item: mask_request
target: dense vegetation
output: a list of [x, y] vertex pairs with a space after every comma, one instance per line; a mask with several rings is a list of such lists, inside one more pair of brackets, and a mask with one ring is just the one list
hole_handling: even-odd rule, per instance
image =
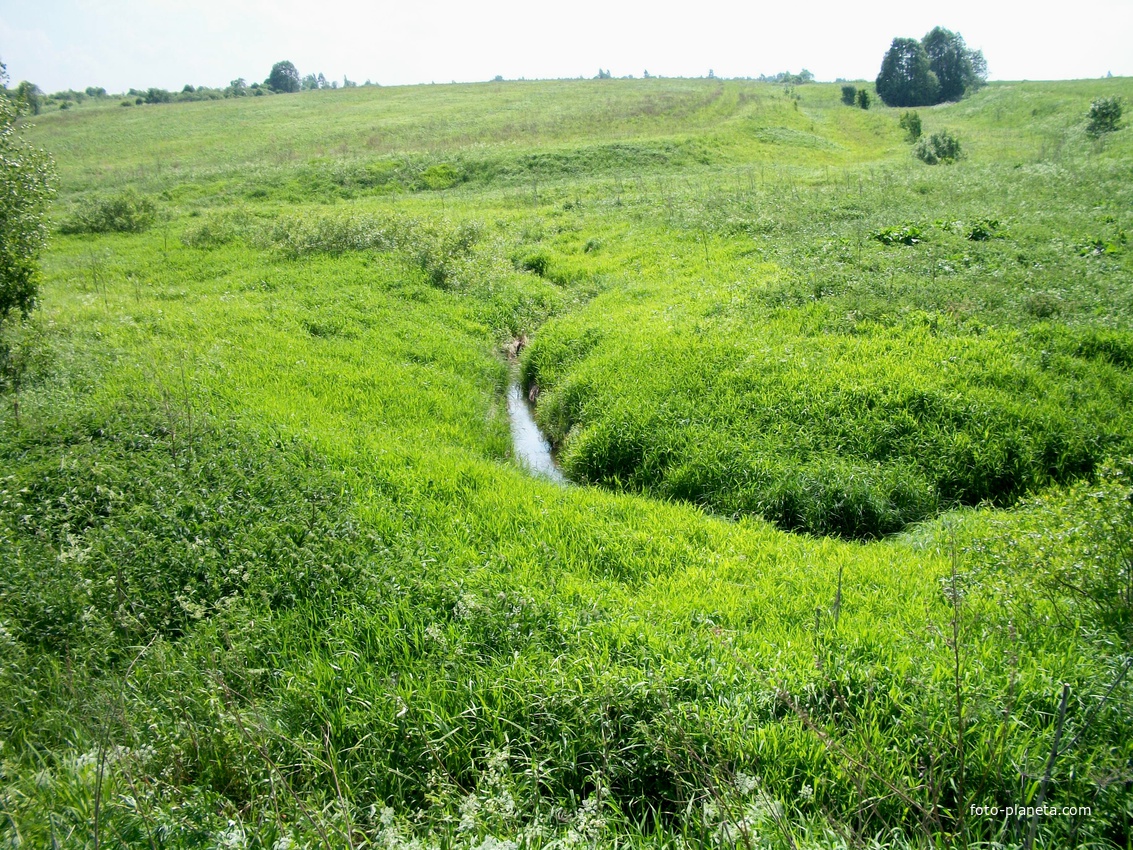
[[987, 65], [981, 51], [968, 49], [961, 35], [938, 26], [928, 33], [919, 41], [907, 38], [895, 38], [885, 55], [876, 82], [877, 94], [887, 106], [922, 106], [959, 100], [987, 83]]
[[[52, 163], [46, 153], [29, 145], [16, 131], [21, 112], [30, 111], [27, 106], [11, 99], [0, 88], [0, 198], [4, 198], [0, 210], [0, 332], [11, 314], [26, 316], [34, 305], [38, 288], [38, 257], [47, 237], [46, 206], [52, 194]], [[0, 336], [0, 376], [7, 359], [4, 343]], [[0, 62], [0, 86], [7, 80], [6, 67]]]
[[[32, 138], [56, 156], [61, 188], [39, 312], [4, 331], [20, 379], [5, 390], [0, 427], [0, 840], [16, 847], [788, 847], [1129, 845], [1132, 839], [1133, 470], [1131, 466], [1133, 147], [1128, 130], [1088, 134], [1090, 102], [1130, 95], [1129, 81], [993, 85], [959, 103], [920, 111], [925, 134], [949, 130], [964, 141], [964, 160], [933, 169], [911, 155], [898, 110], [844, 108], [839, 85], [646, 79], [341, 90], [126, 110], [94, 100], [40, 116]], [[562, 488], [529, 476], [509, 457], [506, 342], [528, 335], [518, 370], [575, 486]], [[982, 814], [980, 807], [1055, 806], [1040, 817]]]

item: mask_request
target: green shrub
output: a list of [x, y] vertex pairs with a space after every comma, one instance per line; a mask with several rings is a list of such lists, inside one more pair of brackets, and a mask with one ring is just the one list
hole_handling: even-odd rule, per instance
[[914, 245], [924, 241], [922, 228], [912, 224], [887, 227], [871, 235], [871, 238], [886, 246], [899, 245]]
[[914, 143], [922, 136], [922, 123], [917, 111], [908, 111], [901, 114], [899, 122], [899, 126], [906, 131], [906, 138], [910, 143]]
[[430, 166], [423, 171], [419, 178], [419, 183], [422, 188], [429, 190], [442, 190], [450, 188], [458, 183], [461, 175], [453, 165], [446, 163], [438, 163]]
[[188, 247], [207, 249], [222, 246], [245, 236], [251, 232], [253, 221], [246, 211], [239, 209], [234, 211], [210, 215], [191, 225], [186, 229], [181, 238], [182, 243]]
[[857, 91], [857, 105], [864, 110], [868, 110], [871, 105], [871, 97], [869, 91], [864, 88]]
[[152, 200], [133, 190], [129, 189], [114, 195], [89, 198], [79, 204], [64, 221], [60, 228], [61, 232], [69, 234], [94, 233], [141, 233], [148, 229], [156, 220], [156, 206]]
[[848, 106], [854, 106], [857, 98], [857, 88], [852, 85], [843, 85], [841, 89], [841, 97], [842, 103]]
[[1123, 112], [1123, 105], [1121, 97], [1102, 97], [1094, 100], [1090, 106], [1086, 131], [1090, 136], [1096, 138], [1120, 128], [1120, 122]]
[[986, 241], [995, 237], [1000, 225], [998, 219], [984, 218], [974, 222], [967, 228], [966, 237], [969, 241]]
[[961, 157], [961, 146], [959, 141], [949, 130], [943, 130], [928, 137], [923, 137], [917, 142], [913, 152], [916, 157], [927, 164], [933, 165], [942, 163], [947, 164], [954, 162]]
[[[0, 195], [3, 199], [0, 209], [0, 327], [11, 311], [27, 315], [36, 302], [39, 285], [38, 257], [45, 244], [47, 204], [54, 193], [54, 164], [47, 154], [28, 145], [16, 131], [20, 107], [0, 90]], [[0, 87], [6, 79], [0, 63]]]

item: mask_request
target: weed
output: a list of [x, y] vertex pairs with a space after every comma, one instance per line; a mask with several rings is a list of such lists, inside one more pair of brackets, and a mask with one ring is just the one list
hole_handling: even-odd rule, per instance
[[885, 227], [871, 235], [871, 238], [885, 245], [915, 245], [923, 241], [923, 231], [919, 226], [912, 224]]

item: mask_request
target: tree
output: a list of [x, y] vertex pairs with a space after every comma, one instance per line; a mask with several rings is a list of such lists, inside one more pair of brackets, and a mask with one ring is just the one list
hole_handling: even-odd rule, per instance
[[1120, 122], [1123, 112], [1123, 104], [1120, 97], [1104, 97], [1094, 100], [1091, 104], [1088, 115], [1087, 134], [1094, 138], [1098, 138], [1106, 133], [1113, 132], [1120, 128]]
[[910, 143], [914, 143], [922, 136], [922, 122], [917, 112], [912, 111], [910, 112], [904, 112], [899, 119], [899, 126], [906, 131], [906, 138]]
[[931, 69], [928, 55], [922, 43], [911, 38], [895, 38], [885, 56], [876, 83], [876, 89], [879, 96], [886, 105], [907, 107], [930, 105], [938, 102], [940, 84], [936, 75]]
[[[0, 206], [0, 327], [14, 310], [25, 317], [35, 305], [38, 292], [38, 255], [45, 243], [47, 231], [45, 216], [46, 204], [53, 192], [54, 164], [44, 151], [33, 148], [16, 135], [16, 123], [21, 110], [0, 87], [0, 196], [5, 200]], [[7, 82], [6, 68], [0, 62], [0, 86]]]
[[301, 90], [301, 78], [294, 64], [289, 61], [281, 61], [274, 64], [269, 76], [265, 83], [269, 88], [278, 93], [293, 93]]
[[923, 38], [922, 43], [928, 56], [931, 70], [935, 73], [940, 84], [939, 101], [958, 101], [967, 93], [986, 83], [986, 62], [981, 52], [968, 50], [961, 35], [937, 26]]
[[29, 112], [33, 115], [39, 115], [41, 108], [41, 101], [42, 91], [34, 84], [24, 80], [19, 83], [14, 92], [15, 98], [17, 103], [24, 111]]

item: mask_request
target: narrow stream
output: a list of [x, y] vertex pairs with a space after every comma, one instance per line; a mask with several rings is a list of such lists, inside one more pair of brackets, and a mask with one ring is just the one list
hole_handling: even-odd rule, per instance
[[565, 485], [567, 481], [552, 457], [550, 445], [543, 436], [534, 420], [528, 402], [524, 397], [518, 382], [513, 382], [509, 388], [507, 403], [515, 456], [531, 473]]

